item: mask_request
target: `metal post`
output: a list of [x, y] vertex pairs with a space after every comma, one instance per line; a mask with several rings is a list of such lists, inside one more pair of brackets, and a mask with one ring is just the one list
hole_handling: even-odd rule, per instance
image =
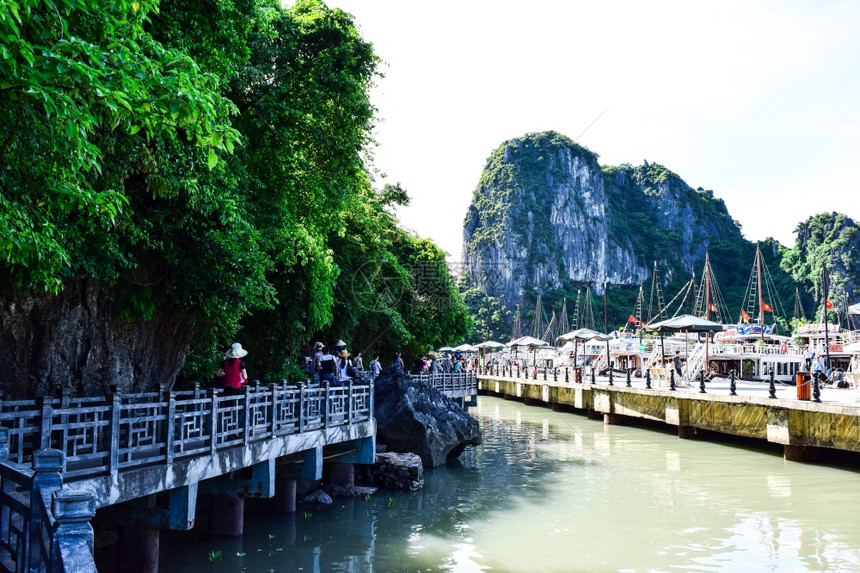
[[774, 371], [772, 367], [770, 371], [769, 382], [769, 398], [776, 398], [776, 393], [774, 377]]
[[613, 386], [613, 370], [610, 366], [609, 371], [609, 380], [608, 382], [609, 386]]
[[546, 381], [547, 379], [547, 368], [544, 368], [543, 371], [543, 380]]
[[675, 373], [674, 369], [670, 369], [670, 388], [669, 386], [670, 391], [674, 391], [676, 390], [675, 379]]
[[705, 385], [704, 370], [700, 368], [699, 377], [699, 386], [700, 390], [699, 393], [706, 393]]
[[632, 387], [631, 376], [631, 370], [628, 366], [626, 374], [626, 386], [628, 387]]
[[813, 373], [813, 388], [812, 392], [813, 402], [821, 402], [820, 398], [820, 394], [819, 377], [817, 373]]
[[646, 389], [651, 389], [651, 378], [650, 369], [649, 369], [647, 370], [646, 371], [646, 377], [645, 375], [646, 381]]
[[558, 378], [558, 371], [556, 367], [553, 367], [553, 381], [556, 382], [557, 382]]
[[730, 395], [733, 396], [737, 396], [736, 389], [736, 373], [735, 369], [732, 369], [730, 375]]
[[594, 385], [595, 383], [595, 369], [593, 366], [591, 369], [591, 384]]
[[565, 383], [569, 383], [569, 369], [566, 365], [565, 370]]

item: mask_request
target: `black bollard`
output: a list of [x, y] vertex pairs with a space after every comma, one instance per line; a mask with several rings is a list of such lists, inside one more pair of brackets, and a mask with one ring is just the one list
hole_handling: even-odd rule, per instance
[[544, 368], [543, 371], [543, 380], [546, 381], [547, 379], [547, 368]]
[[609, 369], [609, 383], [608, 381], [609, 386], [613, 386], [613, 371], [611, 367]]
[[772, 367], [770, 371], [769, 384], [769, 398], [776, 398], [776, 393], [774, 377], [774, 371]]
[[706, 393], [705, 386], [704, 370], [700, 368], [699, 378], [699, 382], [700, 392], [698, 393]]
[[813, 374], [813, 387], [812, 394], [813, 402], [821, 403], [820, 396], [820, 392], [819, 377], [817, 372]]
[[651, 378], [650, 369], [649, 369], [647, 370], [646, 371], [646, 377], [645, 375], [646, 381], [646, 389], [651, 389]]
[[553, 381], [556, 382], [558, 381], [558, 369], [555, 367], [553, 367]]
[[565, 370], [565, 383], [569, 383], [569, 369], [566, 365]]
[[736, 371], [732, 368], [730, 375], [730, 395], [733, 396], [737, 396], [736, 389]]
[[670, 388], [669, 386], [670, 391], [674, 391], [676, 390], [675, 381], [675, 373], [674, 369], [671, 369], [670, 372]]
[[594, 385], [595, 383], [595, 370], [592, 366], [591, 371], [591, 384]]
[[631, 369], [627, 367], [626, 380], [626, 386], [628, 387], [632, 387], [631, 376]]
[[516, 378], [519, 378], [520, 376], [520, 367], [518, 363], [517, 366], [517, 371]]

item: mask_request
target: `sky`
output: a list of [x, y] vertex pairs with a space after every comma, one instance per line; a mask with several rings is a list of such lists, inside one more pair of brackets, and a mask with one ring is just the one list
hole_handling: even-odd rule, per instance
[[375, 184], [400, 183], [411, 196], [411, 205], [398, 211], [401, 222], [421, 236], [432, 238], [455, 262], [461, 259], [463, 221], [487, 158], [503, 142], [530, 132], [555, 130], [600, 155], [600, 165], [661, 163], [693, 187], [709, 189], [723, 201], [749, 241], [773, 237], [791, 247], [796, 225], [816, 213], [836, 211], [860, 219], [860, 2], [814, 1], [675, 2], [659, 1], [437, 0], [429, 3], [404, 0], [328, 0], [328, 4], [351, 13], [360, 32], [384, 62], [371, 97], [380, 118], [375, 134], [374, 164], [379, 173]]

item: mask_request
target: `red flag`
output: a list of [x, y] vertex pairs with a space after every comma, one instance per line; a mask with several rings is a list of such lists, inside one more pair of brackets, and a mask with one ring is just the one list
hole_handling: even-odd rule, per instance
[[832, 309], [833, 307], [833, 306], [832, 302], [826, 299], [825, 302], [825, 307], [828, 309]]
[[709, 311], [714, 312], [718, 312], [718, 308], [713, 304], [712, 303], [708, 305], [708, 307]]
[[771, 307], [765, 302], [762, 301], [762, 309], [766, 312], [773, 312]]
[[743, 322], [747, 323], [750, 321], [750, 317], [747, 312], [743, 309], [742, 308], [741, 315]]
[[633, 315], [629, 315], [628, 322], [633, 324], [637, 324], [639, 321]]

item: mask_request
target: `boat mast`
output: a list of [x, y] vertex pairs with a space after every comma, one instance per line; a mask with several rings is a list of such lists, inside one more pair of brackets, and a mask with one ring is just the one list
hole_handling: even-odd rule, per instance
[[799, 294], [799, 289], [800, 288], [796, 287], [795, 298], [795, 305], [794, 312], [795, 318], [802, 320], [806, 320], [805, 314]]
[[658, 321], [662, 320], [663, 302], [662, 291], [660, 287], [658, 272], [657, 262], [655, 259], [654, 264], [652, 278], [652, 287], [649, 302], [649, 310], [648, 323], [651, 323], [655, 317], [653, 309], [655, 294], [656, 292], [657, 304], [657, 313], [656, 318]]
[[609, 333], [608, 326], [607, 297], [608, 299], [608, 283], [604, 280], [604, 293], [603, 297], [604, 307], [604, 332]]
[[517, 304], [512, 335], [513, 340], [520, 339], [522, 336], [520, 304]]
[[566, 333], [570, 331], [570, 327], [566, 301], [566, 297], [563, 297], [563, 303], [559, 323], [559, 330], [562, 334]]
[[[710, 307], [710, 275], [709, 254], [706, 250], [704, 275], [705, 295], [705, 319], [709, 321]], [[706, 332], [705, 334], [706, 338], [705, 349], [704, 366], [709, 372], [709, 345], [710, 333]]]
[[764, 313], [762, 294], [761, 273], [761, 255], [759, 243], [757, 241], [756, 262], [757, 284], [759, 304], [759, 317], [761, 328], [761, 339], [764, 343], [764, 332], [765, 328]]
[[825, 364], [825, 369], [830, 368], [829, 345], [828, 321], [827, 302], [829, 295], [828, 291], [829, 289], [826, 261], [825, 260], [822, 264], [823, 273], [822, 271], [824, 295], [823, 307], [824, 321], [825, 345], [825, 353], [826, 357]]
[[573, 322], [571, 326], [573, 330], [578, 329], [580, 324], [580, 300], [581, 290], [577, 290], [577, 295], [575, 304]]
[[543, 312], [541, 300], [541, 295], [542, 294], [538, 293], [537, 297], [534, 317], [532, 331], [532, 336], [539, 339], [543, 333], [542, 328], [543, 321], [542, 320], [543, 316]]

